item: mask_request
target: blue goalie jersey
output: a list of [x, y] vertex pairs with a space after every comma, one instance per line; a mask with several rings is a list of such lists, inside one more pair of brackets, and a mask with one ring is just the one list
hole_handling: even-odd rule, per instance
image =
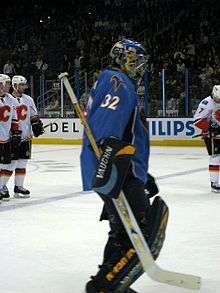
[[[107, 138], [114, 137], [132, 144], [136, 147], [136, 152], [132, 160], [132, 166], [131, 166], [134, 176], [145, 182], [146, 182], [148, 168], [149, 146], [149, 142], [148, 133], [142, 122], [138, 106], [139, 102], [139, 98], [136, 92], [135, 86], [130, 78], [120, 70], [105, 69], [102, 73], [94, 85], [91, 91], [87, 106], [87, 121], [91, 129], [95, 139], [98, 144]], [[97, 160], [88, 139], [84, 132], [83, 145], [80, 158], [83, 190], [92, 190], [92, 182], [97, 166]]]

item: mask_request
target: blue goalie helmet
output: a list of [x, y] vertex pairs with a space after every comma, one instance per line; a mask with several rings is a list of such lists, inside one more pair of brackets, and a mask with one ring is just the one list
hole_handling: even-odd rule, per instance
[[118, 41], [112, 48], [110, 52], [110, 56], [112, 60], [113, 65], [119, 66], [122, 70], [128, 74], [132, 79], [139, 79], [144, 74], [146, 67], [147, 60], [146, 55], [146, 51], [144, 47], [138, 42], [127, 39], [123, 39], [125, 40]]

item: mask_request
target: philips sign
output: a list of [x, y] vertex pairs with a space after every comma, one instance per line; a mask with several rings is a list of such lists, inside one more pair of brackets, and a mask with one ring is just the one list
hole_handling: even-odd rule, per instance
[[181, 119], [175, 118], [148, 118], [150, 136], [153, 138], [166, 138], [164, 137], [171, 138], [190, 138], [197, 132], [193, 124], [193, 120], [192, 119], [182, 118]]
[[[190, 141], [193, 135], [198, 134], [200, 131], [194, 127], [192, 118], [148, 118], [149, 132], [151, 141], [164, 140], [186, 140]], [[43, 138], [49, 139], [52, 138], [60, 138], [62, 141], [66, 139], [77, 140], [81, 140], [83, 133], [83, 127], [79, 119], [68, 119], [42, 119], [45, 126], [47, 123], [52, 124], [45, 129], [45, 133], [40, 137]], [[195, 141], [195, 139], [192, 140]]]

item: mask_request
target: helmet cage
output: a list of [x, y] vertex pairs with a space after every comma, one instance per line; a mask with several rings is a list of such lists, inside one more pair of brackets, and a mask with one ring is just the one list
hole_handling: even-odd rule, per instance
[[147, 58], [146, 57], [146, 52], [144, 48], [142, 47], [140, 43], [126, 39], [118, 42], [114, 45], [110, 53], [110, 57], [111, 57], [113, 62], [117, 65], [131, 77], [131, 78], [136, 79], [140, 78], [144, 73], [146, 69]]

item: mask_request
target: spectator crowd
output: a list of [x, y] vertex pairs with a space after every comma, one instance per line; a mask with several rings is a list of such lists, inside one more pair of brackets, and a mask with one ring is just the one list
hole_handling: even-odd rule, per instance
[[[143, 0], [133, 1], [111, 0], [84, 1], [68, 0], [48, 2], [32, 0], [28, 1], [20, 0], [19, 5], [11, 4], [5, 9], [0, 28], [0, 65], [4, 73], [10, 75], [21, 74], [27, 77], [31, 75], [36, 76], [43, 75], [50, 79], [56, 78], [59, 71], [68, 71], [72, 76], [76, 70], [92, 74], [91, 83], [97, 76], [101, 69], [108, 64], [108, 53], [113, 43], [124, 37], [136, 39], [144, 44], [148, 53], [149, 101], [151, 110], [150, 115], [158, 115], [157, 109], [161, 107], [161, 88], [162, 68], [165, 72], [165, 77], [167, 104], [168, 108], [178, 108], [180, 115], [185, 115], [184, 99], [186, 94], [186, 79], [188, 84], [190, 101], [190, 109], [194, 109], [201, 98], [209, 94], [213, 83], [219, 82], [220, 70], [220, 57], [219, 6], [217, 0], [183, 0]], [[192, 115], [191, 111], [186, 115]]]

